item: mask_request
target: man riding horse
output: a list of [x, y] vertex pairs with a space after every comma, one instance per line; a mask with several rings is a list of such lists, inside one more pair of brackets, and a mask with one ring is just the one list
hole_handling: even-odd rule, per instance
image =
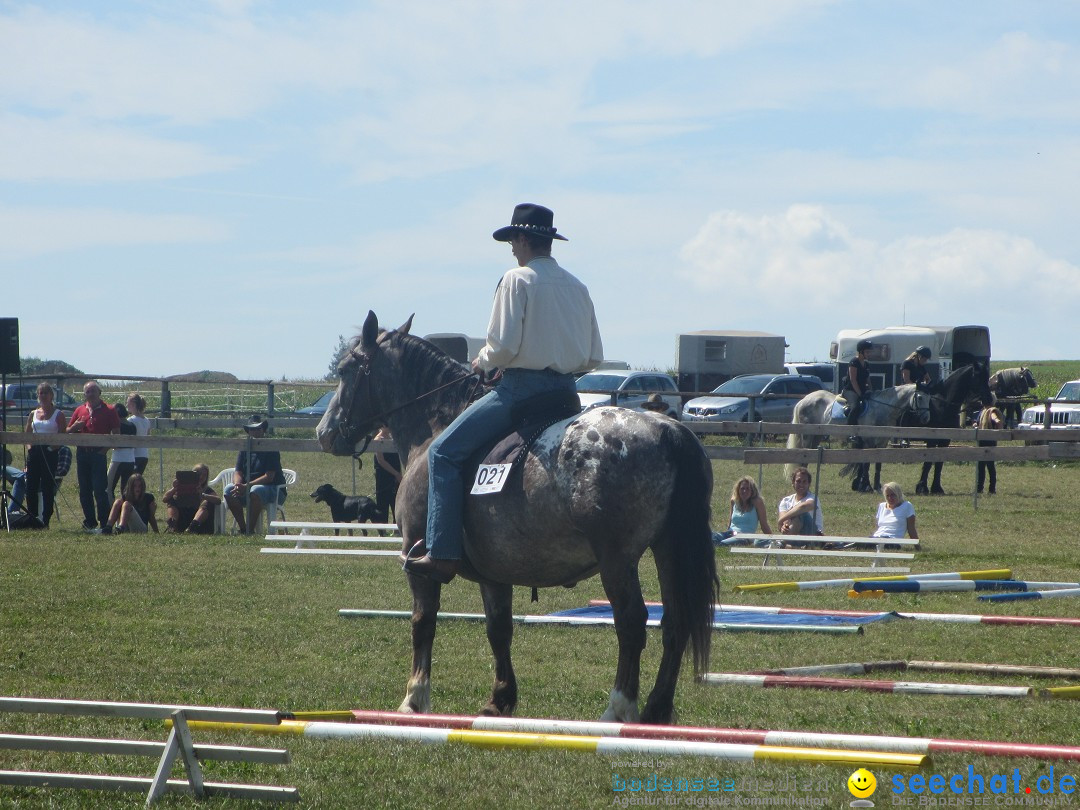
[[516, 406], [534, 396], [554, 392], [576, 392], [575, 375], [597, 366], [603, 359], [602, 343], [588, 288], [551, 258], [552, 239], [567, 241], [553, 226], [553, 211], [542, 206], [525, 202], [515, 207], [510, 225], [494, 231], [493, 239], [509, 243], [518, 266], [506, 272], [498, 285], [488, 327], [486, 344], [472, 362], [473, 372], [501, 370], [496, 387], [465, 410], [432, 443], [429, 450], [429, 507], [425, 537], [410, 550], [403, 567], [409, 573], [447, 583], [457, 574], [463, 546], [462, 530], [464, 494], [463, 467], [476, 450], [510, 431]]

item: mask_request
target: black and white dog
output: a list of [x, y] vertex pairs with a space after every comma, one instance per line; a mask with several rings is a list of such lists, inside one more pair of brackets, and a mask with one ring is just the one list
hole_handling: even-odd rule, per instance
[[[330, 484], [322, 484], [310, 496], [316, 503], [323, 502], [329, 505], [333, 522], [338, 523], [344, 522], [373, 523], [383, 522], [381, 516], [374, 500], [365, 496], [346, 496]], [[339, 535], [339, 530], [335, 528], [335, 535]]]

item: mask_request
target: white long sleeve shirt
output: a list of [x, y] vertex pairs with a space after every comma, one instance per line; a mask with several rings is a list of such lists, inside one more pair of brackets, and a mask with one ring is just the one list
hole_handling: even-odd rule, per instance
[[517, 368], [537, 370], [550, 369], [560, 373], [579, 373], [593, 368], [603, 360], [603, 347], [591, 299], [587, 287], [549, 256], [539, 256], [529, 261], [527, 266], [513, 268], [504, 274], [496, 291], [487, 334], [487, 342], [477, 355], [480, 366], [486, 370]]

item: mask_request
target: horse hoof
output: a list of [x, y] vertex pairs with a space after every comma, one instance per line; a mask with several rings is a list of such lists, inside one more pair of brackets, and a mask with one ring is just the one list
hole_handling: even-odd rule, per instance
[[930, 495], [945, 495], [946, 493], [943, 488], [939, 487], [935, 487], [930, 490]]
[[927, 486], [922, 484], [918, 484], [915, 491], [917, 495], [929, 495], [929, 490]]
[[501, 709], [495, 704], [489, 701], [480, 712], [480, 716], [489, 717], [511, 717], [513, 712], [511, 706]]

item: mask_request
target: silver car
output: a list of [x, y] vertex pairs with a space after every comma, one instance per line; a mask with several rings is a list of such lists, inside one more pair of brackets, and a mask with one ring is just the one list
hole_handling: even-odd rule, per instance
[[[37, 396], [37, 382], [31, 383], [9, 383], [0, 393], [9, 426], [8, 430], [20, 431], [29, 413], [38, 407]], [[82, 403], [65, 392], [56, 391], [55, 402], [56, 407], [63, 411], [66, 417], [70, 417], [72, 411]]]
[[794, 407], [801, 397], [825, 387], [820, 379], [811, 375], [787, 374], [783, 375], [751, 374], [732, 378], [715, 389], [710, 395], [692, 399], [684, 406], [682, 414], [683, 421], [750, 421], [751, 407], [750, 395], [772, 395], [777, 398], [753, 399], [753, 421], [791, 422]]
[[577, 379], [576, 384], [583, 411], [596, 407], [613, 404], [639, 410], [652, 393], [659, 393], [668, 407], [668, 415], [675, 419], [679, 418], [682, 399], [673, 378], [663, 372], [635, 370], [605, 369], [586, 373]]

